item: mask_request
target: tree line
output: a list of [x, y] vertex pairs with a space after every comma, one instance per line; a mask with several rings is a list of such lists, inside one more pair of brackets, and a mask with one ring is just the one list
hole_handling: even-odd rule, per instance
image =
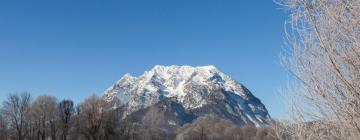
[[83, 102], [76, 106], [72, 100], [68, 99], [58, 101], [55, 97], [47, 95], [39, 95], [33, 102], [31, 99], [31, 95], [28, 93], [20, 93], [18, 94], [10, 94], [1, 107], [0, 124], [0, 139], [3, 140], [83, 140], [106, 140], [119, 139], [127, 137], [128, 133], [119, 133], [122, 131], [128, 132], [130, 130], [123, 130], [125, 128], [120, 128], [118, 124], [119, 114], [117, 109], [112, 109], [109, 104], [94, 94], [86, 98]]
[[29, 93], [25, 92], [23, 93], [10, 94], [3, 103], [0, 109], [0, 139], [3, 140], [166, 140], [170, 139], [185, 140], [220, 140], [225, 138], [232, 140], [252, 139], [257, 140], [274, 138], [270, 129], [264, 128], [257, 128], [249, 126], [237, 126], [228, 121], [210, 117], [202, 117], [190, 124], [180, 127], [173, 132], [169, 133], [169, 131], [159, 127], [144, 125], [139, 122], [127, 122], [122, 120], [123, 112], [121, 108], [114, 108], [107, 102], [94, 94], [89, 96], [82, 102], [77, 105], [70, 99], [59, 100], [55, 97], [44, 94], [36, 97], [33, 101]]
[[104, 100], [94, 94], [86, 98], [84, 101], [77, 105], [70, 99], [66, 99], [59, 101], [55, 97], [47, 95], [41, 95], [37, 97], [32, 102], [30, 93], [19, 93], [15, 94], [10, 94], [1, 107], [0, 120], [0, 139], [3, 140], [117, 140], [156, 139], [161, 139], [160, 133], [152, 133], [141, 126], [140, 124], [123, 122], [121, 120], [122, 113], [121, 109], [112, 108], [111, 105]]

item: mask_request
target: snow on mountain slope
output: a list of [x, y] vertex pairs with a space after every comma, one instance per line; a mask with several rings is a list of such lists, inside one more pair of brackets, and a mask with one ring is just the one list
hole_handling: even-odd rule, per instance
[[124, 105], [127, 108], [125, 114], [128, 115], [139, 110], [144, 109], [161, 101], [168, 98], [175, 98], [187, 111], [191, 111], [198, 116], [210, 114], [229, 119], [240, 124], [249, 124], [260, 127], [270, 123], [270, 118], [264, 105], [247, 89], [242, 85], [228, 76], [219, 71], [216, 67], [212, 66], [190, 67], [192, 66], [162, 66], [158, 65], [149, 71], [138, 77], [134, 77], [129, 74], [124, 75], [118, 82], [106, 90], [104, 94], [104, 99], [113, 103], [115, 107]]

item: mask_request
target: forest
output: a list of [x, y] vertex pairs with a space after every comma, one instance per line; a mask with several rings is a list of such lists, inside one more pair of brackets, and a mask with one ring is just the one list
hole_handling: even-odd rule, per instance
[[3, 140], [165, 140], [169, 139], [186, 140], [220, 140], [224, 139], [233, 140], [251, 139], [258, 140], [268, 140], [275, 139], [274, 134], [270, 128], [258, 128], [250, 126], [242, 126], [236, 125], [229, 121], [209, 116], [199, 118], [192, 123], [178, 128], [172, 132], [160, 128], [155, 125], [151, 126], [142, 124], [137, 122], [125, 121], [121, 119], [122, 113], [121, 108], [113, 109], [111, 105], [99, 97], [93, 94], [88, 97], [76, 106], [71, 99], [67, 99], [59, 101], [54, 97], [47, 95], [41, 95], [32, 100], [31, 94], [25, 92], [23, 93], [10, 94], [1, 107], [0, 124], [0, 139]]

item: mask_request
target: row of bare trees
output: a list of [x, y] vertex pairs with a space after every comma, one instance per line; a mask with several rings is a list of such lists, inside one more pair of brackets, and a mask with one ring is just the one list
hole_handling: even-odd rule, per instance
[[22, 93], [20, 94], [13, 94], [9, 95], [7, 100], [3, 102], [3, 106], [1, 107], [0, 124], [0, 140], [61, 140], [77, 139], [96, 140], [109, 139], [113, 130], [111, 126], [116, 126], [117, 113], [115, 109], [111, 109], [109, 105], [106, 102], [95, 95], [92, 95], [83, 102], [76, 106], [72, 100], [63, 100], [59, 102], [56, 98], [48, 95], [39, 95], [33, 102], [29, 93]]
[[10, 94], [3, 104], [0, 108], [0, 140], [121, 140], [156, 140], [169, 139], [168, 134], [164, 130], [151, 126], [151, 128], [136, 122], [126, 122], [122, 120], [122, 108], [114, 108], [107, 102], [101, 98], [93, 94], [77, 105], [75, 105], [73, 101], [68, 99], [58, 101], [55, 97], [47, 95], [41, 95], [32, 100], [30, 93], [18, 93], [16, 94]]
[[[154, 124], [121, 120], [123, 113], [121, 108], [114, 108], [107, 102], [94, 94], [88, 97], [76, 106], [72, 100], [64, 100], [58, 101], [55, 97], [47, 95], [41, 95], [32, 100], [29, 93], [21, 93], [19, 94], [10, 94], [3, 104], [0, 108], [0, 139], [3, 140], [168, 140], [172, 139], [185, 140], [199, 139], [200, 140], [215, 140], [219, 139], [240, 140], [244, 139], [265, 140], [275, 139], [271, 129], [263, 128], [257, 128], [248, 126], [244, 127], [233, 124], [232, 122], [212, 117], [202, 117], [190, 124], [170, 130]], [[157, 110], [152, 113], [156, 114]]]
[[187, 124], [177, 131], [178, 133], [175, 139], [178, 140], [278, 140], [275, 136], [274, 130], [270, 127], [257, 128], [249, 125], [241, 126], [235, 124], [228, 120], [218, 118], [211, 116], [205, 116], [199, 118], [191, 124]]
[[26, 140], [44, 140], [48, 138], [55, 139], [59, 137], [59, 139], [66, 140], [67, 135], [69, 128], [70, 121], [69, 121], [74, 114], [74, 103], [70, 100], [65, 100], [58, 102], [56, 98], [51, 96], [45, 95], [38, 96], [35, 101], [31, 102], [31, 97], [29, 93], [23, 93], [19, 94], [13, 94], [9, 95], [7, 100], [3, 104], [1, 108], [1, 117], [0, 115], [1, 127], [0, 125], [1, 132], [0, 139], [5, 140], [9, 139]]

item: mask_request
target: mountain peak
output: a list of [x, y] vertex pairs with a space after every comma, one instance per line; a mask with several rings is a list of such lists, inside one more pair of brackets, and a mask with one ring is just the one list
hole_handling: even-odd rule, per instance
[[180, 66], [176, 65], [166, 66], [160, 65], [156, 65], [147, 73], [152, 73], [160, 75], [165, 75], [163, 76], [170, 75], [182, 75], [184, 76], [189, 75], [195, 72], [202, 73], [214, 73], [218, 72], [218, 71], [216, 67], [212, 65], [205, 66], [201, 66], [195, 67], [186, 65]]
[[134, 77], [129, 73], [127, 73], [120, 79], [120, 81], [123, 80], [136, 78]]
[[146, 71], [144, 74], [137, 77], [136, 78], [142, 82], [156, 82], [158, 81], [160, 83], [165, 82], [165, 87], [169, 87], [170, 85], [170, 88], [176, 89], [180, 82], [181, 83], [187, 81], [191, 81], [201, 84], [199, 83], [203, 83], [212, 82], [208, 80], [211, 79], [218, 79], [217, 82], [224, 81], [224, 79], [228, 77], [219, 71], [218, 71], [216, 67], [211, 65], [207, 66], [200, 66], [196, 67], [185, 65], [181, 66], [175, 65], [168, 66], [156, 65], [150, 71]]
[[195, 67], [187, 65], [172, 65], [168, 66], [162, 65], [155, 65], [152, 70], [167, 69], [198, 69], [209, 70], [213, 70], [217, 68], [213, 65], [199, 66], [197, 66]]
[[227, 114], [227, 116], [237, 122], [243, 124], [251, 123], [255, 126], [260, 126], [269, 122], [269, 117], [265, 108], [257, 98], [252, 95], [250, 91], [230, 77], [219, 71], [216, 67], [211, 65], [194, 67], [185, 65], [181, 66], [173, 65], [169, 66], [155, 65], [152, 69], [137, 77], [134, 77], [129, 74], [124, 75], [118, 82], [109, 88], [104, 94], [105, 99], [110, 102], [114, 100], [119, 101], [118, 105], [125, 105], [127, 109], [125, 114], [129, 115], [134, 112], [144, 109], [168, 98], [174, 98], [187, 110], [201, 110], [210, 106], [213, 106], [205, 110], [212, 111], [216, 114]]

